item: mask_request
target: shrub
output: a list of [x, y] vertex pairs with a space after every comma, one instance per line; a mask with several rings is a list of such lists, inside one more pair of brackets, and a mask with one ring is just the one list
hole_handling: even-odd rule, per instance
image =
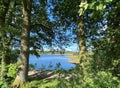
[[13, 78], [15, 78], [18, 71], [18, 67], [20, 64], [20, 62], [16, 62], [18, 63], [11, 63], [8, 67], [8, 71], [7, 76]]
[[112, 75], [110, 72], [100, 71], [100, 73], [99, 71], [94, 79], [94, 85], [95, 87], [104, 88], [119, 88], [120, 86], [120, 82], [118, 78], [113, 76]]
[[0, 80], [0, 88], [9, 88], [9, 87], [8, 83], [3, 81], [4, 80]]

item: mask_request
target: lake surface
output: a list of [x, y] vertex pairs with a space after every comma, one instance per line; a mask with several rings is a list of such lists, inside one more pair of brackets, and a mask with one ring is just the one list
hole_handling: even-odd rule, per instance
[[75, 64], [73, 64], [69, 62], [67, 62], [71, 59], [65, 56], [67, 55], [51, 55], [43, 54], [45, 55], [41, 55], [40, 57], [33, 56], [35, 55], [30, 55], [29, 62], [29, 64], [35, 65], [35, 69], [38, 70], [44, 69], [47, 70], [62, 69], [68, 70], [75, 67]]

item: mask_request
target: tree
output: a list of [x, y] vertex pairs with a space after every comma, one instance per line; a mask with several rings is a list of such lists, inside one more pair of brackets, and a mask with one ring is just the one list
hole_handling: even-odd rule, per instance
[[[80, 52], [81, 53], [79, 53], [81, 57], [85, 55], [84, 53], [86, 52], [86, 39], [87, 41], [86, 37], [87, 33], [85, 32], [87, 32], [83, 24], [84, 22], [84, 16], [82, 16], [80, 17], [78, 13], [79, 7], [80, 2], [84, 2], [84, 0], [82, 1], [83, 0], [79, 1], [69, 0], [62, 1], [58, 0], [59, 1], [53, 2], [54, 6], [52, 7], [54, 8], [53, 11], [54, 18], [57, 22], [59, 25], [57, 26], [63, 26], [65, 27], [65, 31], [68, 30], [73, 32], [72, 34], [78, 35], [77, 36], [77, 38], [76, 43], [77, 41], [79, 46]], [[72, 38], [76, 39], [75, 37]], [[71, 38], [70, 39], [71, 41]]]
[[79, 68], [82, 74], [81, 74], [82, 76], [83, 86], [85, 86], [85, 81], [87, 69], [86, 71], [87, 66], [86, 68], [86, 62], [88, 62], [86, 54], [87, 50], [87, 43], [89, 32], [88, 27], [87, 29], [86, 24], [88, 24], [87, 20], [86, 19], [87, 15], [80, 15], [78, 14], [79, 8], [79, 4], [81, 3], [85, 3], [85, 0], [77, 0], [79, 1], [71, 0], [67, 0], [61, 1], [59, 0], [54, 3], [58, 3], [56, 4], [55, 4], [53, 12], [54, 12], [55, 18], [56, 19], [59, 24], [60, 22], [60, 26], [65, 26], [65, 29], [70, 31], [70, 27], [72, 30], [74, 35], [75, 34], [77, 36], [76, 41], [77, 44], [78, 42], [79, 50], [79, 60], [80, 62], [79, 67], [81, 68]]
[[96, 1], [92, 0], [94, 1], [86, 1], [85, 3], [81, 4], [80, 12], [80, 16], [81, 15], [89, 13], [89, 17], [85, 19], [87, 20], [91, 23], [88, 27], [90, 30], [92, 34], [91, 35], [91, 41], [93, 48], [94, 55], [93, 56], [93, 67], [96, 73], [96, 71], [98, 71], [102, 70], [108, 71], [108, 68], [110, 72], [111, 70], [113, 74], [114, 75], [118, 76], [119, 70], [118, 71], [119, 65], [119, 49], [118, 51], [119, 46], [119, 42], [120, 42], [118, 38], [119, 34], [119, 24], [120, 24], [118, 20], [120, 19], [119, 15], [118, 17], [119, 11], [118, 9], [120, 8], [119, 5], [120, 2], [117, 0], [111, 0], [99, 1], [101, 0]]
[[[29, 62], [29, 54], [33, 54], [38, 55], [37, 52], [37, 50], [39, 50], [44, 46], [42, 45], [51, 44], [54, 34], [51, 27], [49, 27], [49, 25], [51, 26], [51, 22], [49, 21], [45, 6], [46, 6], [46, 3], [43, 3], [47, 1], [36, 1], [28, 0], [30, 1], [26, 0], [23, 0], [22, 3], [22, 14], [24, 15], [20, 15], [23, 17], [23, 24], [20, 25], [22, 25], [21, 34], [21, 40], [20, 38], [21, 43], [20, 46], [21, 44], [20, 53], [20, 60], [21, 64], [19, 68], [19, 71], [15, 80], [13, 84], [13, 88], [14, 86], [18, 86], [17, 87], [22, 85], [23, 83], [27, 82], [28, 78], [28, 70], [29, 66], [28, 68]], [[41, 19], [40, 17], [41, 14]], [[20, 11], [19, 13], [21, 13]]]
[[0, 0], [0, 44], [1, 50], [0, 54], [1, 64], [1, 80], [5, 80], [5, 77], [7, 73], [6, 74], [7, 67], [6, 69], [7, 59], [7, 54], [9, 47], [8, 49], [9, 45], [8, 47], [8, 42], [9, 42], [7, 38], [6, 32], [5, 29], [6, 31], [5, 26], [5, 21], [6, 15], [8, 11], [10, 2], [10, 0], [3, 0], [5, 1]]
[[30, 16], [31, 18], [31, 12], [32, 0], [24, 0], [22, 1], [23, 9], [22, 7], [23, 19], [23, 26], [21, 32], [21, 43], [20, 56], [21, 66], [20, 64], [19, 72], [15, 80], [13, 85], [18, 86], [19, 86], [28, 80], [28, 75], [29, 61], [29, 47], [30, 33], [31, 20]]

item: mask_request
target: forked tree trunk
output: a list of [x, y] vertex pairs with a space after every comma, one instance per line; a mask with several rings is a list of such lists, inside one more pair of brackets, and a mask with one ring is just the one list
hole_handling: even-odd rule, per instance
[[28, 74], [29, 60], [29, 42], [30, 32], [30, 28], [31, 22], [30, 24], [31, 19], [30, 21], [31, 9], [31, 5], [32, 1], [30, 0], [22, 0], [23, 8], [22, 10], [23, 14], [23, 27], [21, 31], [21, 43], [20, 58], [21, 64], [19, 68], [19, 71], [15, 80], [13, 84], [13, 86], [17, 86], [17, 87], [22, 85], [23, 83], [27, 82], [28, 78]]

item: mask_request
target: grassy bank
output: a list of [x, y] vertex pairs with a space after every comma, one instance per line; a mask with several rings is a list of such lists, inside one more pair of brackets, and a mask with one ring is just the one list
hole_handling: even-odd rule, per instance
[[79, 62], [79, 56], [77, 55], [72, 54], [67, 56], [67, 57], [72, 58], [68, 61], [71, 63], [78, 64]]

